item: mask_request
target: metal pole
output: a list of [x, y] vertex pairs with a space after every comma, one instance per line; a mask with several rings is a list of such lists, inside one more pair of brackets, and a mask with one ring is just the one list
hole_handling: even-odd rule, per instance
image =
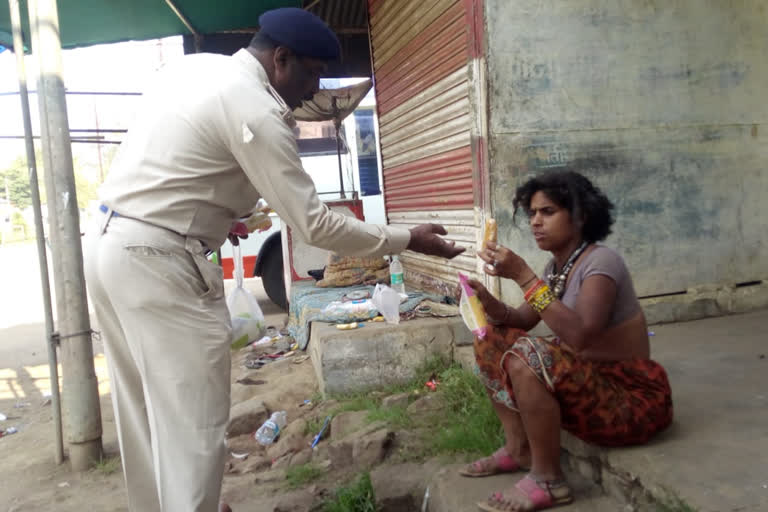
[[[343, 176], [343, 172], [341, 156], [342, 147], [341, 143], [340, 134], [340, 122], [337, 117], [334, 121], [336, 132], [337, 153], [340, 189], [340, 198], [345, 199], [346, 197], [344, 189]], [[335, 103], [335, 97], [334, 100]]]
[[174, 0], [165, 0], [167, 4], [177, 17], [185, 26], [189, 30], [193, 36], [195, 45], [195, 53], [200, 53], [203, 36], [197, 31], [191, 23], [189, 19], [180, 11], [178, 7], [174, 2]]
[[42, 134], [45, 139], [43, 146], [47, 166], [48, 202], [49, 212], [54, 212], [49, 231], [57, 233], [52, 246], [54, 262], [60, 347], [63, 377], [62, 402], [69, 446], [69, 457], [73, 469], [77, 471], [87, 470], [102, 458], [102, 428], [97, 381], [94, 369], [92, 339], [84, 276], [78, 209], [61, 61], [61, 42], [59, 38], [59, 24], [56, 0], [29, 0], [30, 25], [34, 27], [34, 51], [39, 63], [39, 97]]
[[26, 153], [35, 223], [37, 246], [43, 297], [45, 321], [46, 342], [48, 355], [49, 374], [52, 397], [53, 416], [55, 431], [55, 464], [62, 464], [64, 456], [63, 449], [62, 425], [59, 386], [57, 354], [53, 335], [54, 327], [44, 230], [38, 180], [29, 102], [24, 59], [24, 51], [19, 4], [19, 0], [9, 0], [11, 21], [13, 29], [13, 45], [16, 58], [25, 137]]
[[[103, 167], [102, 156], [101, 145], [97, 143], [97, 147], [99, 170], [99, 186], [104, 182], [104, 172]], [[97, 106], [94, 100], [94, 111], [96, 130], [96, 134], [95, 138], [99, 139], [99, 122]]]

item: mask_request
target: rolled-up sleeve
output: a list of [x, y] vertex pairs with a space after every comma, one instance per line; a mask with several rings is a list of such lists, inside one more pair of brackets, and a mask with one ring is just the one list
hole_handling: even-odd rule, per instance
[[232, 153], [257, 190], [284, 222], [291, 227], [295, 235], [310, 245], [351, 256], [378, 256], [386, 254], [397, 254], [405, 250], [410, 241], [410, 232], [406, 229], [389, 226], [368, 224], [352, 217], [331, 211], [318, 197], [315, 186], [310, 176], [304, 171], [298, 152], [296, 140], [287, 124], [276, 111], [272, 111], [256, 122], [241, 121], [242, 138], [233, 138], [231, 145]]

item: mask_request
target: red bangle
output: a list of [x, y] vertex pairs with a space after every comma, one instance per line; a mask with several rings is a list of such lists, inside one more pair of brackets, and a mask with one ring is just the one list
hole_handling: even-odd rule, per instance
[[542, 279], [538, 279], [531, 287], [528, 291], [525, 292], [524, 297], [524, 298], [527, 302], [529, 299], [537, 289], [541, 286], [545, 284], [543, 280]]

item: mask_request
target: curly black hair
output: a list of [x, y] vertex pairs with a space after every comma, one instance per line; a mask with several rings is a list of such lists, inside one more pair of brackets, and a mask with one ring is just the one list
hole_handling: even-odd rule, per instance
[[541, 191], [552, 201], [562, 208], [566, 209], [570, 212], [572, 219], [583, 219], [582, 236], [585, 241], [592, 243], [604, 240], [611, 232], [611, 227], [614, 222], [612, 212], [614, 205], [599, 188], [595, 186], [585, 177], [577, 172], [569, 171], [544, 172], [517, 188], [513, 201], [514, 217], [520, 207], [526, 214], [530, 208], [531, 199], [535, 193]]

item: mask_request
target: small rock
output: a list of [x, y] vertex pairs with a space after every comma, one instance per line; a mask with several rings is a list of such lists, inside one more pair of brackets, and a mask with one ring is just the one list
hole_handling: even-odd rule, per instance
[[255, 452], [263, 452], [263, 447], [255, 439], [251, 432], [237, 437], [232, 437], [227, 440], [227, 446], [229, 451], [233, 453], [247, 453], [252, 454]]
[[376, 421], [371, 423], [356, 431], [351, 437], [355, 439], [362, 437], [387, 427], [386, 422], [382, 421]]
[[313, 460], [330, 460], [330, 456], [329, 443], [327, 442], [321, 442], [313, 448]]
[[367, 411], [354, 411], [352, 412], [346, 412], [336, 415], [331, 422], [331, 439], [335, 441], [342, 439], [354, 432], [359, 430], [366, 425]]
[[255, 432], [268, 418], [269, 414], [262, 401], [256, 399], [252, 399], [237, 404], [231, 409], [229, 425], [227, 431], [228, 437], [232, 437]]
[[410, 393], [400, 393], [398, 394], [389, 396], [384, 398], [382, 402], [382, 406], [386, 408], [397, 407], [408, 407]]
[[267, 457], [258, 457], [249, 457], [244, 464], [242, 470], [243, 473], [254, 473], [270, 468], [271, 464], [271, 460]]
[[426, 487], [424, 480], [424, 469], [422, 464], [408, 463], [389, 466], [380, 466], [371, 471], [370, 475], [373, 488], [377, 501], [379, 512], [399, 512], [419, 509]]
[[297, 466], [301, 465], [306, 464], [311, 461], [313, 453], [311, 448], [308, 447], [294, 454], [290, 459], [289, 466]]
[[307, 423], [302, 417], [288, 424], [285, 429], [281, 432], [277, 442], [269, 446], [267, 453], [269, 458], [276, 459], [288, 453], [292, 454], [305, 448], [308, 444], [308, 439], [305, 434]]
[[254, 483], [257, 484], [262, 484], [281, 481], [284, 480], [285, 476], [284, 472], [280, 469], [272, 469], [272, 470], [260, 472], [255, 474]]
[[394, 432], [387, 429], [381, 429], [358, 438], [354, 441], [352, 453], [352, 457], [355, 465], [364, 468], [368, 468], [383, 461], [387, 457], [391, 450], [395, 436]]
[[309, 512], [313, 509], [315, 498], [313, 494], [305, 489], [295, 491], [281, 495], [277, 500], [271, 512]]
[[408, 406], [407, 411], [410, 413], [415, 414], [429, 412], [433, 412], [441, 409], [442, 405], [438, 396], [433, 394], [425, 395], [418, 399]]
[[328, 446], [328, 450], [330, 458], [331, 467], [338, 469], [348, 468], [352, 466], [353, 460], [353, 442], [348, 440], [332, 441]]
[[271, 468], [274, 470], [280, 469], [284, 469], [288, 467], [293, 453], [288, 453], [276, 459], [272, 463]]

